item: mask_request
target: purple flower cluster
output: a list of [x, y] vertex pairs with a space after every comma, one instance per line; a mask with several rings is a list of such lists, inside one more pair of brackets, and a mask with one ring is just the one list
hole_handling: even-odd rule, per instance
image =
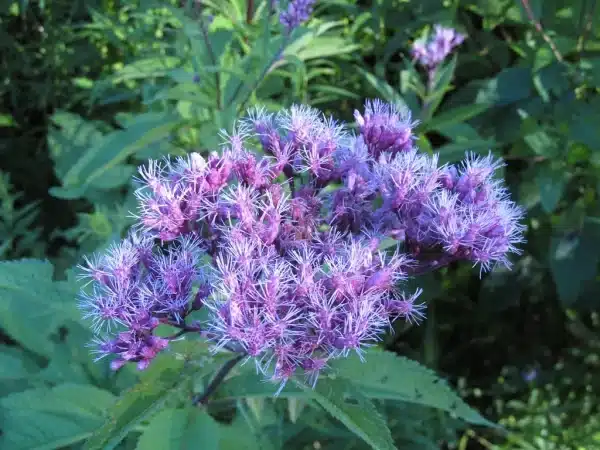
[[191, 308], [189, 300], [192, 293], [192, 284], [198, 277], [200, 249], [199, 241], [189, 235], [178, 238], [167, 252], [155, 248], [153, 239], [133, 232], [127, 239], [109, 248], [106, 253], [91, 260], [87, 259], [81, 276], [93, 285], [82, 293], [79, 304], [85, 318], [91, 319], [93, 329], [99, 337], [93, 342], [99, 359], [111, 354], [117, 356], [110, 364], [115, 371], [127, 362], [136, 362], [139, 369], [145, 369], [156, 355], [168, 345], [169, 340], [152, 334], [160, 323], [180, 324]]
[[[508, 253], [519, 253], [515, 245], [523, 240], [522, 211], [512, 202], [501, 181], [492, 176], [501, 165], [490, 156], [482, 158], [471, 155], [459, 166], [439, 165], [436, 157], [421, 153], [414, 147], [413, 122], [409, 112], [379, 101], [369, 101], [363, 113], [354, 113], [361, 133], [357, 136], [349, 135], [342, 125], [307, 106], [294, 106], [275, 115], [256, 108], [226, 138], [222, 150], [205, 158], [196, 153], [176, 160], [152, 161], [140, 170], [138, 232], [86, 266], [86, 275], [94, 282], [92, 291], [84, 296], [80, 304], [97, 329], [114, 333], [98, 344], [101, 354], [116, 354], [115, 367], [134, 360], [142, 369], [170, 339], [154, 337], [153, 331], [160, 322], [200, 333], [216, 345], [253, 357], [259, 369], [273, 379], [284, 382], [299, 369], [313, 382], [330, 359], [358, 352], [375, 341], [398, 317], [413, 323], [424, 317], [424, 306], [416, 302], [420, 291], [407, 295], [400, 289], [403, 279], [460, 260], [468, 260], [486, 270], [499, 263], [509, 266]], [[210, 318], [205, 324], [187, 325], [190, 312], [202, 308], [208, 309]], [[201, 256], [213, 262], [208, 267], [199, 266]]]
[[282, 12], [280, 15], [280, 22], [284, 27], [288, 34], [300, 25], [308, 20], [312, 13], [312, 9], [316, 1], [317, 0], [291, 0], [286, 11]]
[[440, 25], [435, 25], [433, 35], [427, 40], [423, 38], [414, 42], [412, 49], [413, 57], [424, 67], [431, 71], [435, 70], [454, 49], [464, 41], [465, 36], [459, 33], [455, 30], [451, 28], [447, 28]]

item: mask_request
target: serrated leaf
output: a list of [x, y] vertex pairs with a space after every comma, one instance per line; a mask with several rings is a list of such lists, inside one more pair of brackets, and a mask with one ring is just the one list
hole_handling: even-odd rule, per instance
[[187, 395], [191, 401], [192, 384], [195, 378], [213, 370], [222, 360], [224, 356], [206, 357], [201, 361], [199, 357], [177, 358], [166, 354], [158, 357], [142, 376], [140, 382], [122, 395], [108, 413], [108, 419], [103, 426], [98, 429], [86, 443], [85, 448], [89, 450], [93, 449], [104, 450], [111, 449], [117, 446], [137, 424], [158, 411], [168, 399], [176, 398]]
[[86, 439], [96, 427], [102, 423], [105, 411], [114, 402], [115, 398], [111, 393], [89, 385], [64, 384], [51, 388], [34, 389], [10, 395], [0, 400], [0, 405], [3, 411], [3, 435], [0, 439], [0, 447], [15, 450], [50, 450], [70, 446]]
[[35, 353], [50, 356], [53, 351], [53, 344], [49, 338], [62, 325], [70, 321], [78, 322], [81, 317], [75, 305], [75, 298], [79, 289], [74, 283], [63, 281], [56, 282], [52, 280], [53, 270], [51, 262], [29, 259], [20, 260], [0, 263], [0, 327], [8, 334], [27, 348]]
[[220, 426], [207, 412], [197, 407], [191, 407], [180, 409], [166, 409], [161, 411], [151, 419], [138, 441], [136, 450], [195, 450], [200, 447], [204, 450], [215, 450], [219, 449], [220, 433]]
[[335, 379], [324, 378], [319, 381], [314, 389], [301, 383], [297, 384], [329, 413], [376, 450], [392, 450], [396, 448], [386, 422], [369, 399], [365, 397], [348, 381], [342, 378]]
[[350, 357], [333, 361], [330, 366], [341, 377], [346, 378], [358, 386], [366, 396], [373, 398], [397, 400], [424, 405], [449, 412], [468, 422], [483, 425], [493, 425], [470, 407], [441, 379], [432, 371], [416, 362], [390, 352], [380, 351], [370, 351], [365, 354], [366, 363], [361, 362], [358, 357]]

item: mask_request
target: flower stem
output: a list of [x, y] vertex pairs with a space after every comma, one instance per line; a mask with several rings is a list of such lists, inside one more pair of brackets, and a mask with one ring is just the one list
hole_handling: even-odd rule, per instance
[[243, 352], [235, 357], [226, 362], [217, 373], [209, 384], [202, 393], [195, 396], [191, 402], [195, 405], [205, 405], [208, 401], [210, 397], [216, 390], [223, 381], [228, 374], [237, 364], [240, 361], [246, 356]]

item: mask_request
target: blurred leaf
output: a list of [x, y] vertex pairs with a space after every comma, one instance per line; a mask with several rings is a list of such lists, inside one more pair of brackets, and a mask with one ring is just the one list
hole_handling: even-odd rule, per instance
[[572, 112], [570, 127], [570, 138], [577, 142], [584, 144], [593, 151], [600, 151], [600, 128], [597, 123], [600, 123], [600, 97], [595, 97], [595, 101], [589, 103], [577, 102], [576, 106]]
[[378, 94], [381, 99], [385, 101], [393, 104], [402, 106], [404, 108], [408, 109], [408, 106], [400, 94], [391, 86], [384, 80], [379, 79], [374, 75], [370, 73], [359, 67], [357, 67], [358, 70], [363, 76], [366, 80], [375, 90]]
[[386, 450], [396, 449], [389, 429], [384, 419], [369, 400], [365, 397], [348, 381], [341, 379], [324, 378], [319, 381], [314, 389], [301, 383], [297, 384], [329, 413], [376, 450]]
[[48, 145], [50, 150], [50, 154], [54, 162], [54, 169], [58, 177], [62, 179], [79, 157], [83, 153], [89, 148], [101, 142], [103, 137], [103, 133], [99, 126], [99, 124], [85, 119], [75, 114], [59, 111], [52, 114], [51, 121], [54, 126], [49, 128], [48, 137]]
[[[302, 61], [319, 58], [325, 58], [353, 52], [361, 47], [357, 44], [349, 43], [345, 38], [334, 36], [319, 36], [310, 40], [310, 44], [295, 51], [295, 55]], [[289, 49], [286, 53], [292, 53]]]
[[110, 80], [111, 83], [115, 84], [130, 80], [134, 80], [161, 77], [169, 75], [171, 70], [180, 64], [181, 62], [180, 58], [172, 56], [162, 56], [158, 57], [154, 57], [138, 60], [121, 68]]
[[360, 361], [359, 357], [351, 357], [335, 360], [330, 364], [340, 377], [344, 377], [358, 386], [365, 395], [372, 398], [397, 400], [424, 405], [449, 412], [468, 422], [481, 425], [494, 426], [491, 422], [482, 417], [478, 412], [470, 407], [441, 379], [432, 371], [416, 362], [389, 352], [372, 350], [365, 353], [365, 362]]
[[105, 190], [114, 189], [124, 185], [131, 181], [132, 177], [136, 171], [136, 166], [124, 164], [119, 164], [106, 170], [103, 175], [94, 182], [94, 187], [96, 188]]
[[504, 69], [494, 78], [486, 81], [477, 94], [476, 102], [480, 103], [495, 104], [496, 106], [507, 105], [528, 98], [532, 93], [532, 77], [530, 69], [513, 67]]
[[36, 364], [21, 350], [16, 347], [12, 347], [0, 346], [0, 381], [4, 382], [8, 380], [15, 380], [27, 378], [31, 375], [32, 372], [39, 370]]
[[216, 98], [212, 98], [202, 92], [198, 84], [194, 83], [182, 83], [172, 87], [168, 87], [158, 91], [154, 96], [144, 103], [148, 105], [159, 101], [170, 100], [185, 100], [204, 107], [213, 108], [216, 106]]
[[[125, 130], [116, 131], [106, 135], [91, 147], [78, 155], [77, 159], [63, 176], [63, 187], [67, 189], [80, 188], [86, 186], [100, 188], [104, 186], [114, 186], [115, 181], [124, 181], [124, 174], [129, 169], [125, 167], [118, 170], [119, 165], [136, 152], [153, 143], [166, 137], [179, 122], [179, 115], [170, 113], [145, 113], [137, 116], [128, 123]], [[102, 177], [112, 177], [112, 181], [103, 181]]]
[[457, 57], [455, 54], [449, 62], [439, 67], [435, 74], [433, 81], [433, 88], [431, 92], [429, 92], [426, 100], [428, 107], [423, 109], [424, 115], [424, 121], [429, 121], [437, 110], [447, 92], [449, 91], [456, 67]]
[[114, 402], [115, 398], [111, 393], [88, 385], [62, 384], [53, 388], [43, 388], [30, 390], [10, 395], [0, 400], [0, 405], [3, 411], [3, 434], [0, 440], [3, 444], [2, 448], [13, 450], [37, 450], [62, 448], [73, 445], [86, 439], [96, 427], [101, 424], [106, 411]]
[[549, 135], [548, 132], [542, 130], [538, 130], [534, 132], [526, 135], [524, 138], [525, 141], [528, 145], [537, 155], [544, 156], [557, 156], [560, 151], [557, 140]]
[[566, 184], [566, 179], [564, 170], [554, 170], [551, 168], [546, 166], [539, 170], [536, 175], [536, 182], [539, 188], [541, 204], [544, 210], [548, 213], [552, 213], [558, 204], [563, 194]]
[[0, 127], [16, 127], [17, 125], [12, 116], [7, 114], [0, 114]]
[[151, 419], [138, 441], [136, 450], [183, 450], [187, 449], [194, 450], [200, 447], [204, 450], [218, 450], [220, 429], [219, 424], [202, 409], [192, 406], [182, 409], [163, 409]]
[[564, 306], [568, 307], [575, 303], [584, 288], [585, 283], [593, 279], [596, 275], [597, 265], [600, 260], [600, 225], [586, 221], [581, 232], [575, 235], [571, 234], [560, 237], [555, 237], [551, 240], [550, 251], [550, 264], [554, 280], [559, 297]]
[[490, 105], [481, 102], [480, 104], [464, 105], [442, 113], [434, 117], [423, 124], [423, 131], [438, 130], [441, 128], [460, 123], [468, 120], [484, 112], [489, 109]]
[[0, 325], [5, 332], [26, 347], [35, 353], [50, 356], [53, 351], [53, 344], [49, 337], [57, 331], [60, 326], [71, 320], [76, 322], [80, 321], [80, 315], [75, 305], [75, 299], [78, 292], [78, 287], [70, 282], [62, 281], [52, 281], [53, 271], [52, 265], [46, 261], [25, 259], [0, 263]]
[[464, 158], [467, 152], [471, 152], [483, 155], [488, 153], [497, 146], [496, 142], [492, 140], [480, 139], [482, 140], [469, 140], [462, 142], [457, 142], [444, 145], [436, 149], [439, 155], [439, 160], [441, 164], [448, 162], [455, 162]]

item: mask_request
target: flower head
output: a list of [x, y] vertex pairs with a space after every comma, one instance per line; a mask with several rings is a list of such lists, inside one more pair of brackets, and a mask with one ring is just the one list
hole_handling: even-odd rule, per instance
[[440, 25], [435, 25], [433, 34], [428, 39], [424, 38], [417, 40], [413, 43], [412, 52], [413, 56], [422, 66], [431, 71], [438, 67], [453, 50], [456, 47], [462, 43], [465, 39], [464, 35], [451, 28], [444, 27]]
[[301, 24], [309, 19], [312, 13], [312, 9], [316, 0], [291, 0], [286, 11], [285, 11], [280, 14], [280, 21], [288, 34]]
[[[79, 302], [85, 317], [91, 320], [98, 356], [114, 355], [113, 369], [133, 361], [143, 370], [171, 339], [155, 335], [159, 323], [199, 332], [216, 347], [243, 353], [254, 360], [259, 371], [282, 384], [297, 371], [304, 372], [312, 384], [331, 359], [357, 353], [362, 359], [364, 349], [376, 342], [395, 319], [417, 324], [424, 318], [424, 305], [417, 302], [420, 291], [405, 293], [400, 287], [409, 276], [459, 260], [468, 260], [486, 270], [497, 264], [509, 265], [508, 253], [518, 253], [517, 244], [523, 241], [522, 212], [510, 199], [507, 191], [494, 173], [503, 165], [492, 157], [468, 156], [461, 166], [440, 166], [436, 155], [421, 154], [413, 144], [413, 123], [407, 111], [379, 101], [367, 102], [364, 112], [355, 112], [361, 134], [351, 137], [339, 123], [306, 106], [297, 106], [274, 115], [256, 108], [225, 139], [221, 153], [213, 153], [206, 158], [196, 153], [175, 160], [153, 161], [140, 170], [138, 224], [133, 234], [101, 255], [86, 261], [82, 276], [89, 282]], [[209, 320], [200, 326], [185, 324], [192, 312], [200, 308], [208, 309]], [[199, 263], [206, 258], [210, 266]]]

